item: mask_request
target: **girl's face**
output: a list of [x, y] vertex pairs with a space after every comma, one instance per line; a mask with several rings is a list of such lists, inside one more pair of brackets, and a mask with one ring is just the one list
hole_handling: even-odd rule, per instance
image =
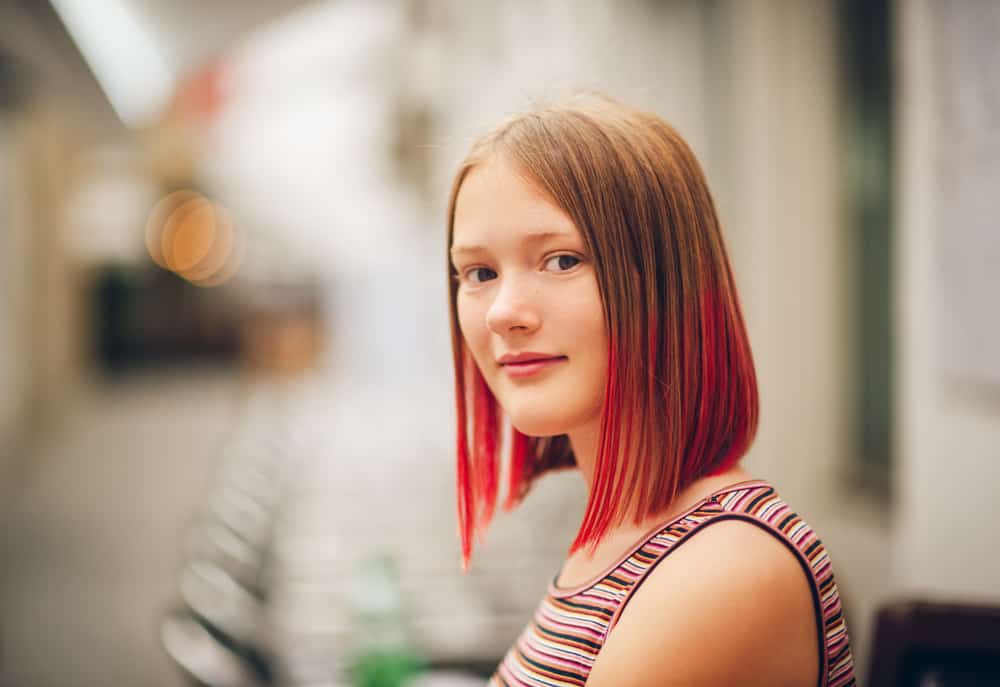
[[[567, 215], [527, 181], [506, 161], [498, 157], [474, 167], [467, 175], [456, 198], [451, 259], [458, 274], [457, 309], [462, 338], [495, 397], [518, 431], [531, 436], [552, 436], [599, 424], [607, 373], [608, 344], [604, 313], [593, 265], [582, 235]], [[527, 353], [533, 358], [548, 358], [544, 364], [505, 364], [503, 357]]]

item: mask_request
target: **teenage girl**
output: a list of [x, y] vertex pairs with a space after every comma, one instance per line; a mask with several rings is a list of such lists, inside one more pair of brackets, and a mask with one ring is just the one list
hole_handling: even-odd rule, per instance
[[658, 117], [592, 94], [512, 118], [476, 142], [456, 174], [448, 211], [452, 337], [456, 383], [458, 516], [464, 570], [468, 567], [473, 540], [489, 524], [497, 499], [501, 448], [510, 446], [506, 508], [517, 506], [538, 476], [555, 469], [578, 468], [589, 489], [586, 511], [577, 536], [535, 614], [497, 668], [490, 685], [621, 687], [711, 686], [810, 687], [854, 684], [853, 659], [830, 558], [816, 534], [766, 480], [754, 478], [739, 464], [754, 438], [759, 415], [756, 376], [736, 289], [714, 205], [701, 166], [680, 136]]

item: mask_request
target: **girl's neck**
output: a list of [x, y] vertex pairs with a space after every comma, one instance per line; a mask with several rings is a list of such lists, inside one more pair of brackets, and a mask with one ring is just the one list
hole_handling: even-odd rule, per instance
[[[680, 490], [667, 508], [641, 517], [639, 524], [635, 524], [635, 512], [629, 512], [620, 527], [629, 528], [635, 527], [640, 529], [645, 525], [671, 519], [672, 515], [681, 513], [692, 505], [719, 489], [735, 483], [751, 480], [752, 476], [738, 463], [722, 474], [700, 478]], [[589, 423], [569, 433], [568, 435], [578, 467], [587, 487], [588, 494], [592, 491], [600, 432], [600, 418], [598, 417]]]

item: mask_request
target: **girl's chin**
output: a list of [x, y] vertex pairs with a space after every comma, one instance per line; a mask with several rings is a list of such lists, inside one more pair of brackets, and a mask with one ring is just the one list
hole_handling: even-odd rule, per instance
[[568, 432], [570, 426], [567, 422], [554, 419], [555, 418], [543, 420], [537, 417], [524, 418], [514, 414], [511, 418], [511, 425], [523, 434], [534, 437], [543, 437], [560, 435]]
[[514, 390], [503, 389], [507, 392], [499, 401], [504, 414], [510, 419], [512, 425], [521, 433], [534, 437], [553, 436], [565, 434], [580, 423], [581, 418], [587, 417], [586, 409], [575, 407], [574, 401], [580, 400], [563, 393], [551, 393], [557, 389], [537, 390], [518, 389]]

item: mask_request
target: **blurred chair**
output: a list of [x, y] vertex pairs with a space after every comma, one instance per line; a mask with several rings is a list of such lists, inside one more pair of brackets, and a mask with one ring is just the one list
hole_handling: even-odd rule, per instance
[[283, 493], [283, 468], [290, 462], [287, 453], [291, 445], [276, 431], [272, 407], [258, 397], [237, 429], [237, 435], [225, 451], [214, 489], [209, 495], [203, 513], [192, 525], [178, 581], [182, 605], [168, 614], [161, 624], [161, 640], [167, 653], [199, 687], [258, 686], [274, 685], [273, 664], [264, 609], [267, 591], [266, 572], [275, 514], [281, 504]]
[[195, 617], [179, 609], [165, 617], [161, 627], [161, 639], [168, 654], [199, 687], [264, 687], [271, 684], [270, 680], [262, 680], [258, 670], [243, 657], [215, 635]]
[[1000, 606], [905, 600], [881, 605], [876, 616], [868, 683], [870, 687], [975, 687], [1000, 686]]
[[[320, 382], [292, 386], [263, 384], [253, 394], [232, 441], [225, 447], [214, 485], [189, 530], [179, 574], [179, 604], [161, 623], [161, 640], [169, 656], [198, 687], [223, 687], [244, 684], [250, 687], [312, 687], [349, 684], [352, 667], [373, 627], [364, 624], [365, 603], [383, 606], [388, 594], [361, 582], [375, 578], [358, 574], [373, 555], [388, 555], [402, 569], [396, 592], [407, 600], [396, 622], [423, 656], [425, 670], [413, 687], [461, 687], [484, 684], [500, 659], [469, 660], [460, 649], [477, 638], [468, 618], [478, 612], [488, 616], [492, 607], [473, 595], [494, 591], [474, 584], [494, 579], [481, 575], [471, 581], [443, 573], [449, 540], [434, 535], [452, 525], [452, 508], [446, 501], [411, 512], [403, 536], [391, 524], [403, 494], [427, 489], [425, 471], [400, 474], [400, 465], [418, 465], [445, 453], [435, 440], [419, 440], [430, 421], [401, 398], [398, 410], [380, 396], [358, 398], [353, 389], [349, 400]], [[456, 606], [470, 615], [462, 619], [451, 615]], [[421, 606], [409, 605], [420, 594]]]

